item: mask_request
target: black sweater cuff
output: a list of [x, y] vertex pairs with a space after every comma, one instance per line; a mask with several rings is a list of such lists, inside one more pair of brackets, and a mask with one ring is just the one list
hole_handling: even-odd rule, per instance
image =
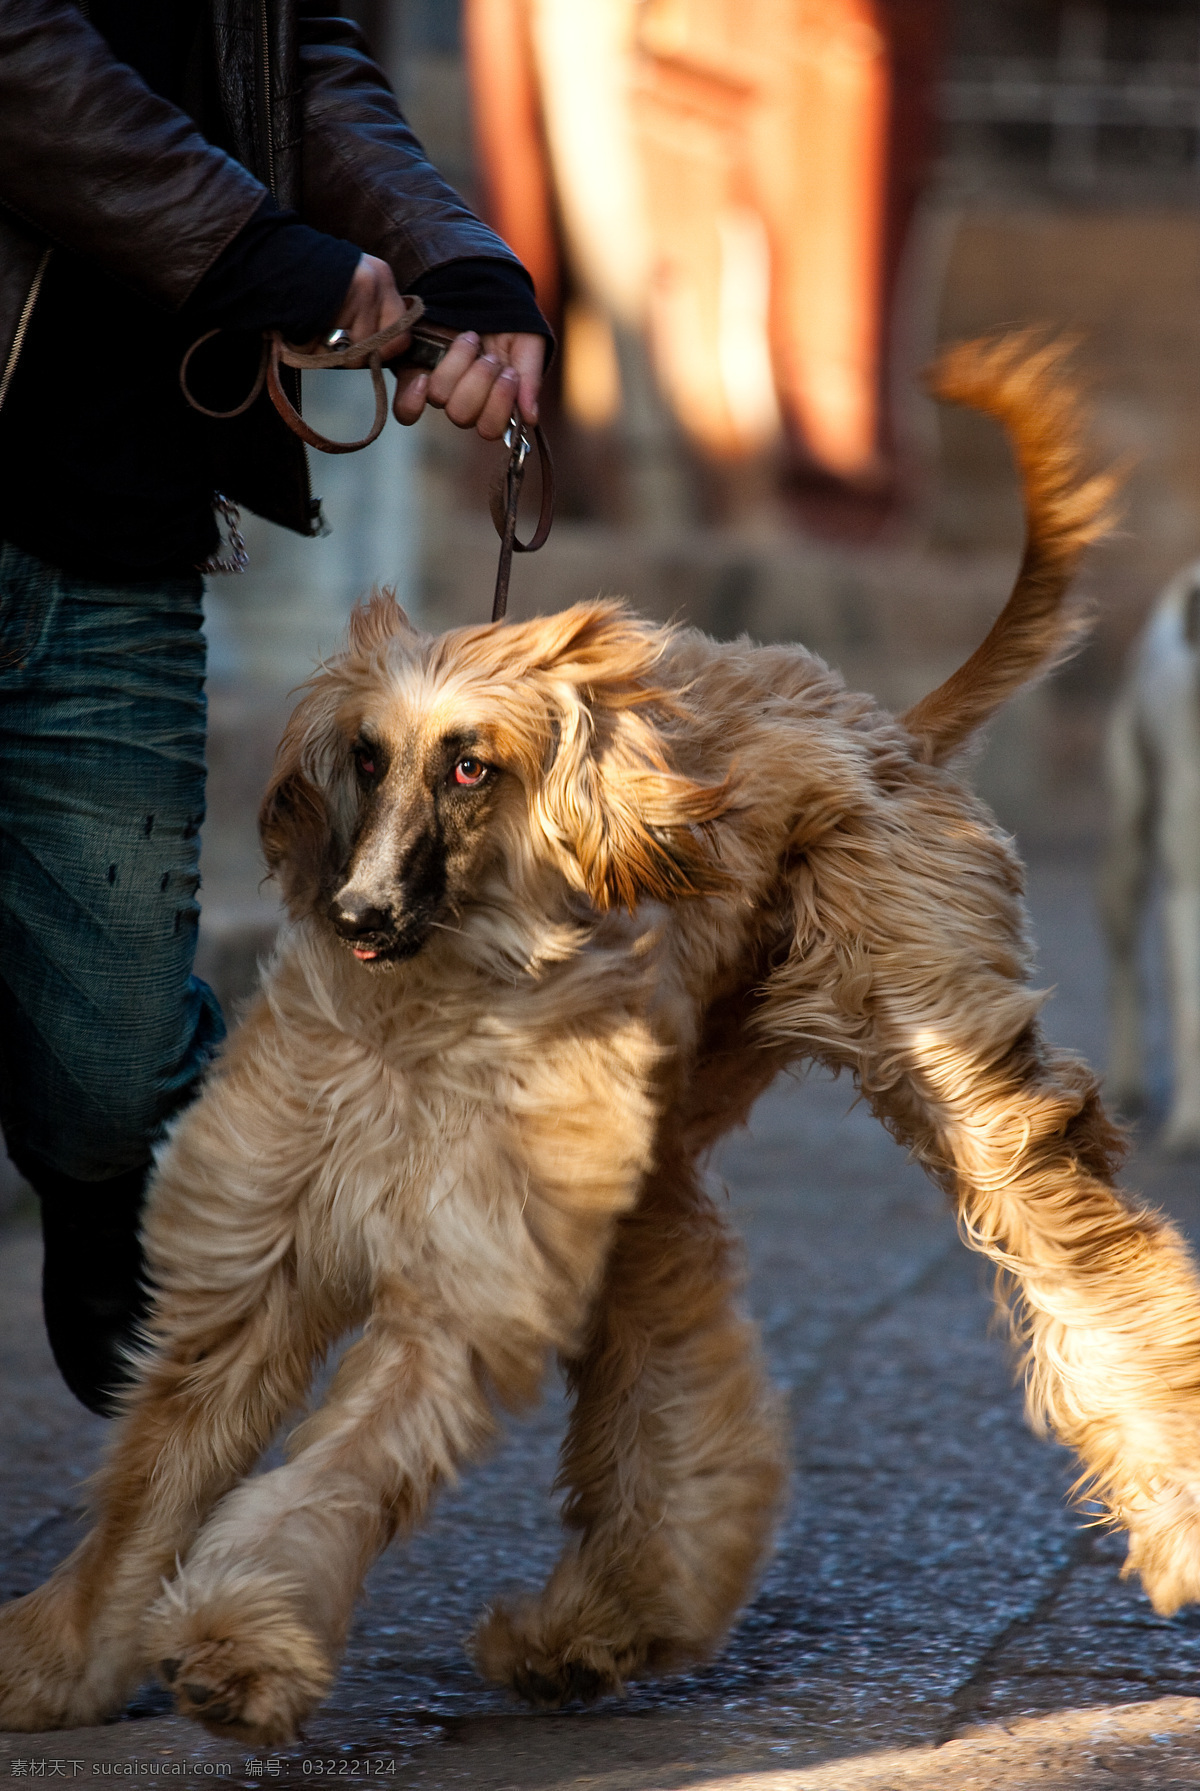
[[362, 251], [351, 243], [306, 226], [293, 211], [279, 211], [269, 197], [264, 200], [198, 283], [184, 309], [185, 317], [226, 329], [279, 329], [287, 340], [300, 343], [329, 331], [341, 309]]
[[460, 259], [432, 268], [412, 283], [411, 291], [424, 301], [427, 321], [460, 331], [473, 330], [480, 334], [520, 333], [541, 334], [552, 344], [554, 336], [537, 303], [531, 278], [521, 264], [498, 258], [477, 257]]
[[[306, 226], [294, 212], [280, 212], [268, 196], [200, 280], [183, 311], [187, 319], [218, 328], [256, 330], [277, 327], [289, 341], [304, 342], [329, 330], [340, 311], [361, 253], [356, 245]], [[542, 334], [553, 347], [553, 334], [536, 301], [532, 281], [521, 264], [500, 258], [472, 257], [441, 264], [413, 281], [411, 291], [423, 300], [428, 321], [459, 331], [474, 330], [480, 334], [521, 333]]]

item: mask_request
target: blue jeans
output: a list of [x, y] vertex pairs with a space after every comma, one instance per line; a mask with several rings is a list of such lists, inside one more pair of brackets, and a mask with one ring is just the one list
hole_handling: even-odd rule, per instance
[[9, 545], [0, 543], [0, 1119], [11, 1158], [38, 1190], [62, 1177], [97, 1184], [143, 1168], [165, 1123], [188, 1098], [225, 1030], [215, 996], [191, 975], [198, 918], [200, 827], [204, 816], [205, 672], [201, 578], [197, 575], [117, 585], [68, 575]]

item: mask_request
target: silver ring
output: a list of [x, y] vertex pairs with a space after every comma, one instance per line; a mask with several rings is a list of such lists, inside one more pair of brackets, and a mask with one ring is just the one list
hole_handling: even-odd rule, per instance
[[334, 352], [343, 352], [351, 346], [351, 336], [349, 331], [343, 328], [336, 328], [328, 334], [325, 340], [325, 348]]

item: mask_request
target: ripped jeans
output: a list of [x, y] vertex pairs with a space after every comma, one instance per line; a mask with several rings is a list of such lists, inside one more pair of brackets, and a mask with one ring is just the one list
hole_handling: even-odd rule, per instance
[[40, 1193], [59, 1183], [138, 1182], [164, 1124], [188, 1098], [225, 1030], [214, 995], [191, 975], [198, 919], [199, 853], [205, 782], [205, 652], [200, 575], [117, 584], [66, 574], [7, 544], [0, 544], [0, 1118], [11, 1159]]

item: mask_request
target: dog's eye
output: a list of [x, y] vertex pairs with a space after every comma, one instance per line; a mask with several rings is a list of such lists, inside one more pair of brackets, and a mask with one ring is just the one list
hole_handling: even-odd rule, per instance
[[489, 769], [482, 761], [472, 757], [464, 757], [455, 764], [453, 777], [455, 784], [461, 787], [477, 787], [486, 779]]
[[361, 745], [354, 750], [354, 761], [359, 774], [366, 779], [374, 778], [377, 768], [375, 755], [372, 749]]

